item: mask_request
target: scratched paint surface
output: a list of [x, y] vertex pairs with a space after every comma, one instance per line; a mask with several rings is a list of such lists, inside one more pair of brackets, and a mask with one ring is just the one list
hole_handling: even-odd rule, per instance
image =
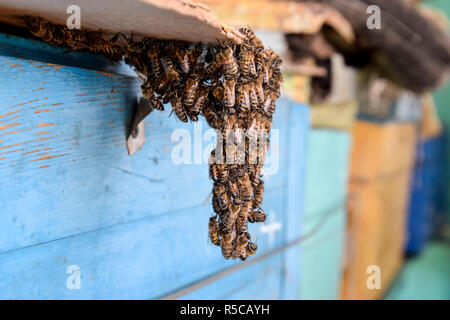
[[[0, 57], [0, 87], [8, 90], [0, 90], [0, 217], [0, 298], [155, 298], [178, 289], [237, 263], [223, 260], [218, 249], [207, 244], [207, 219], [211, 213], [209, 193], [211, 188], [206, 164], [173, 164], [171, 153], [177, 143], [169, 138], [175, 129], [182, 128], [194, 135], [194, 125], [178, 123], [168, 112], [152, 113], [146, 123], [146, 145], [135, 155], [129, 158], [125, 146], [125, 123], [130, 114], [139, 86], [135, 78], [69, 66], [20, 58], [4, 48]], [[266, 180], [267, 192], [263, 206], [283, 227], [269, 242], [269, 234], [259, 232], [258, 226], [251, 226], [251, 233], [257, 234], [260, 254], [276, 248], [300, 233], [298, 228], [292, 229], [290, 221], [298, 226], [302, 208], [289, 194], [303, 194], [303, 170], [298, 171], [295, 176], [289, 175], [292, 153], [298, 158], [304, 157], [305, 149], [297, 146], [307, 137], [307, 108], [292, 105], [286, 99], [280, 103], [274, 126], [280, 130], [279, 145], [274, 147], [280, 150], [280, 171]], [[66, 267], [73, 264], [80, 267], [82, 290], [69, 290], [66, 286]], [[296, 274], [299, 266], [282, 254], [282, 265]], [[276, 280], [282, 288], [289, 287], [280, 272]], [[281, 290], [276, 289], [278, 297], [289, 297]], [[297, 281], [290, 290], [296, 291]], [[204, 141], [204, 147], [211, 142]]]

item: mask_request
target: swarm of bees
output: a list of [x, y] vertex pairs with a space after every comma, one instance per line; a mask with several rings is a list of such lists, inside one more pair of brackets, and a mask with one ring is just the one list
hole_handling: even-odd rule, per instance
[[169, 103], [175, 116], [183, 122], [197, 121], [202, 114], [211, 128], [216, 129], [218, 136], [216, 148], [212, 151], [209, 163], [209, 176], [214, 182], [212, 190], [212, 206], [215, 214], [209, 220], [209, 238], [213, 244], [221, 247], [223, 257], [244, 260], [256, 252], [257, 246], [251, 239], [248, 229], [248, 223], [262, 222], [266, 221], [266, 215], [261, 208], [264, 190], [264, 182], [262, 178], [262, 169], [269, 144], [269, 136], [276, 100], [280, 97], [282, 77], [280, 69], [281, 60], [276, 53], [263, 47], [262, 43], [248, 27], [239, 30], [247, 39], [241, 44], [236, 44], [229, 41], [219, 42], [215, 45], [195, 44], [180, 41], [145, 38], [138, 40], [118, 34], [109, 41], [103, 40], [100, 32], [71, 30], [35, 17], [25, 17], [25, 22], [32, 34], [49, 43], [77, 50], [85, 50], [102, 54], [116, 61], [123, 57], [127, 63], [133, 67], [142, 82], [142, 93], [155, 110], [164, 110], [164, 105]]

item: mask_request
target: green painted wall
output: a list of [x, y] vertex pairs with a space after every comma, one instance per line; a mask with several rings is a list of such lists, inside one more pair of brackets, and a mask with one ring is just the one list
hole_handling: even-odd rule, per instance
[[423, 4], [429, 6], [440, 9], [441, 10], [448, 16], [446, 17], [450, 17], [450, 1], [446, 0], [430, 0], [428, 1], [424, 1]]

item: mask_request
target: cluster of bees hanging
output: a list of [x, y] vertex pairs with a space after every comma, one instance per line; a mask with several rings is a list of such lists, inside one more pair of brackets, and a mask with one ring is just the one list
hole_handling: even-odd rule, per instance
[[63, 26], [56, 25], [37, 17], [26, 17], [25, 22], [32, 34], [49, 43], [77, 50], [85, 50], [105, 55], [114, 60], [118, 60], [123, 56], [126, 62], [133, 67], [142, 82], [141, 89], [144, 96], [155, 110], [164, 110], [164, 104], [170, 104], [173, 112], [181, 122], [197, 121], [200, 115], [204, 116], [209, 126], [217, 130], [217, 144], [211, 155], [209, 163], [209, 174], [214, 183], [212, 190], [212, 206], [215, 214], [209, 220], [209, 238], [214, 245], [220, 246], [224, 257], [244, 260], [255, 253], [257, 246], [251, 239], [248, 229], [248, 222], [264, 222], [267, 216], [261, 208], [264, 190], [264, 183], [262, 179], [262, 169], [269, 144], [269, 136], [276, 100], [280, 95], [282, 77], [280, 69], [281, 59], [272, 50], [264, 48], [261, 42], [249, 28], [243, 28], [239, 30], [247, 39], [240, 44], [236, 44], [229, 41], [221, 42], [215, 45], [195, 44], [179, 41], [144, 38], [138, 41], [119, 33], [109, 41], [104, 40], [100, 32], [77, 30], [69, 30]]

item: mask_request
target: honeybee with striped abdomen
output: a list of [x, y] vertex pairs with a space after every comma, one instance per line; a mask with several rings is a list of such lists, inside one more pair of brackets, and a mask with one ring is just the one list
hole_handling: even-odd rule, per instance
[[219, 234], [218, 229], [217, 216], [214, 216], [210, 217], [208, 228], [209, 230], [209, 238], [210, 240], [214, 245], [219, 246], [220, 244]]
[[236, 81], [232, 79], [233, 80], [225, 80], [224, 83], [223, 104], [226, 109], [228, 113], [233, 114], [235, 111], [234, 107], [235, 103], [235, 87]]
[[263, 210], [259, 208], [258, 208], [250, 212], [248, 220], [253, 223], [253, 222], [257, 222], [260, 223], [265, 222], [267, 216]]
[[172, 96], [174, 97], [171, 97], [170, 102], [173, 111], [178, 118], [179, 119], [183, 122], [187, 122], [188, 120], [187, 114], [183, 107], [183, 106], [180, 99], [176, 96]]
[[222, 250], [222, 254], [225, 259], [229, 259], [231, 257], [233, 248], [233, 242], [232, 244], [233, 238], [233, 234], [230, 232], [226, 233], [223, 233], [221, 236], [221, 243], [220, 243]]
[[229, 211], [221, 217], [221, 228], [227, 232], [231, 232], [233, 231], [233, 227], [238, 217], [239, 213], [241, 209], [240, 205], [234, 204], [234, 203], [229, 207]]
[[257, 247], [256, 243], [251, 242], [249, 241], [246, 247], [246, 250], [247, 256], [251, 256], [254, 255], [257, 249]]
[[237, 236], [233, 249], [232, 256], [233, 259], [236, 259], [244, 255], [245, 257], [246, 253], [246, 247], [250, 239], [250, 235], [246, 232]]

